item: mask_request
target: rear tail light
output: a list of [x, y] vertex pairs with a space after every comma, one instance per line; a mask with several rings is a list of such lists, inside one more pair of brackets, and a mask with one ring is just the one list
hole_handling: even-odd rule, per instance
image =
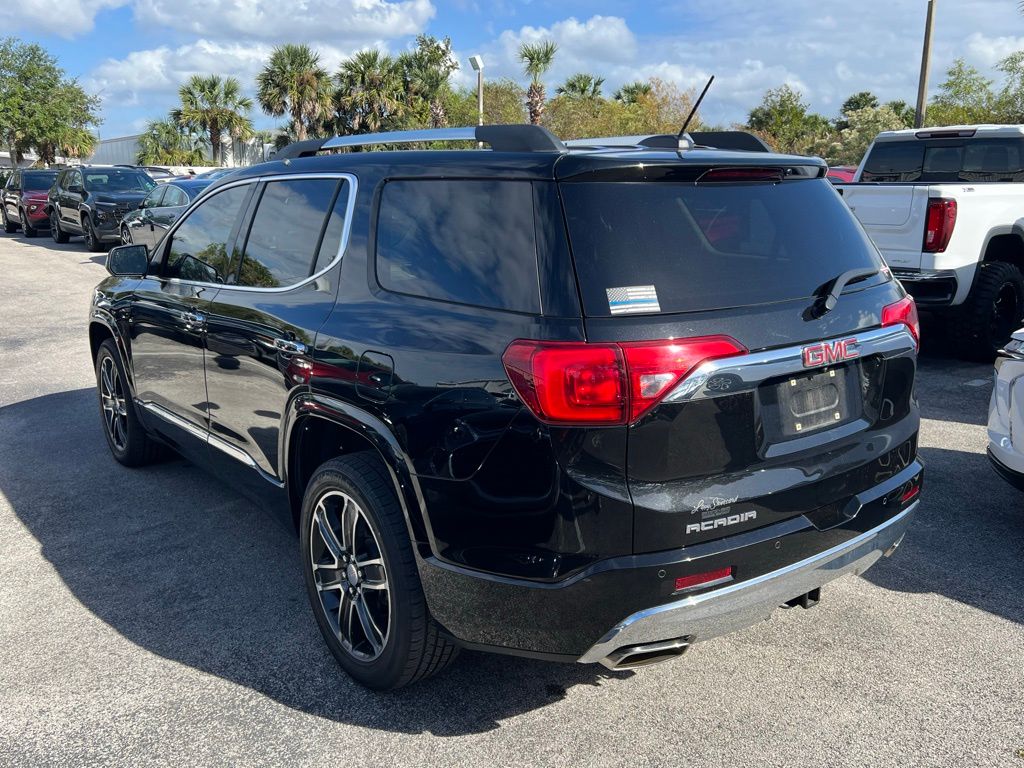
[[689, 591], [699, 588], [730, 582], [733, 576], [733, 569], [731, 566], [725, 568], [698, 574], [676, 578], [675, 583], [674, 592]]
[[680, 340], [618, 343], [551, 342], [518, 339], [508, 346], [502, 358], [508, 376], [519, 397], [542, 422], [555, 425], [622, 425], [634, 422], [653, 407], [704, 361], [747, 353], [746, 349], [729, 337], [714, 336]]
[[907, 296], [897, 302], [884, 307], [882, 313], [882, 326], [884, 327], [902, 324], [906, 326], [914, 338], [916, 347], [920, 345], [920, 325], [916, 305], [912, 297]]
[[916, 480], [910, 482], [901, 495], [901, 504], [906, 504], [918, 496], [921, 488], [920, 483]]
[[923, 250], [930, 253], [939, 253], [944, 252], [952, 236], [957, 216], [957, 201], [950, 199], [935, 198], [929, 200]]

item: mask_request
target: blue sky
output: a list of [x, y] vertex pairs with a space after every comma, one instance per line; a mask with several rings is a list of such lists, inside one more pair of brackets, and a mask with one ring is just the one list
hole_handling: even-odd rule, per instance
[[[0, 27], [5, 33], [38, 42], [55, 54], [66, 71], [103, 99], [103, 138], [137, 133], [148, 119], [162, 116], [176, 103], [176, 87], [193, 72], [233, 74], [251, 91], [254, 77], [275, 43], [304, 41], [318, 48], [332, 72], [343, 58], [360, 49], [374, 47], [396, 53], [409, 47], [418, 32], [450, 37], [464, 67], [456, 76], [459, 83], [471, 82], [465, 58], [477, 52], [485, 57], [487, 77], [521, 77], [514, 53], [521, 42], [552, 38], [560, 49], [547, 83], [553, 87], [575, 71], [590, 71], [606, 77], [608, 93], [623, 82], [655, 76], [695, 89], [713, 72], [718, 78], [704, 109], [705, 118], [722, 124], [742, 120], [766, 89], [786, 82], [801, 90], [814, 109], [831, 116], [849, 93], [869, 88], [885, 99], [915, 97], [926, 0], [868, 0], [844, 4], [829, 0], [778, 0], [772, 4], [735, 0], [650, 0], [641, 5], [598, 0], [525, 0], [93, 0], [17, 0], [0, 6]], [[932, 81], [934, 87], [954, 58], [960, 55], [990, 75], [999, 58], [1024, 46], [1024, 20], [1014, 0], [939, 0]], [[258, 127], [273, 127], [277, 122], [256, 112]]]

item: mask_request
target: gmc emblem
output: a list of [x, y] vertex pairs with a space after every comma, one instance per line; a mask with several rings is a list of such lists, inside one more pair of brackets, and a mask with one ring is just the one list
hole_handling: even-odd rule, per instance
[[802, 348], [803, 367], [809, 368], [841, 362], [859, 357], [859, 350], [855, 337], [831, 342], [823, 342]]

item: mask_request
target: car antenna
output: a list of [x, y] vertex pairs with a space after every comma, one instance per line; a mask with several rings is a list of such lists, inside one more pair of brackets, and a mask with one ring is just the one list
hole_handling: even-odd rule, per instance
[[693, 106], [677, 136], [677, 138], [682, 139], [685, 135], [687, 129], [714, 80], [715, 76], [711, 75], [707, 83]]

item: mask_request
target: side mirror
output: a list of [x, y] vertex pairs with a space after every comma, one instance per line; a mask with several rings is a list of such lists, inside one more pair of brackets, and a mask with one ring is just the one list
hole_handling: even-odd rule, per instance
[[110, 274], [117, 276], [145, 276], [148, 266], [149, 255], [147, 246], [143, 245], [132, 244], [118, 246], [111, 249], [107, 256], [106, 263], [106, 268]]

